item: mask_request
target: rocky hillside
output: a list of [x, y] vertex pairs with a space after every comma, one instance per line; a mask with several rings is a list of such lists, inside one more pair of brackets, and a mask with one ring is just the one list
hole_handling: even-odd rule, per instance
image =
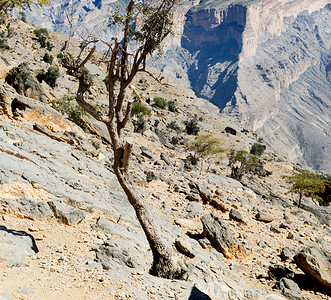
[[[187, 158], [190, 154], [186, 146], [195, 137], [187, 133], [185, 122], [195, 119], [201, 133], [210, 133], [221, 139], [224, 149], [249, 150], [259, 137], [254, 133], [244, 129], [235, 120], [220, 114], [217, 107], [203, 99], [197, 98], [192, 91], [169, 84], [159, 84], [147, 74], [140, 74], [134, 84], [146, 107], [151, 110], [151, 116], [146, 118], [142, 127], [135, 116], [126, 132], [134, 142], [131, 172], [135, 182], [148, 203], [165, 241], [171, 248], [178, 263], [185, 271], [182, 280], [167, 280], [153, 277], [148, 274], [152, 259], [148, 244], [131, 207], [120, 188], [111, 167], [113, 159], [106, 130], [78, 110], [70, 100], [77, 87], [77, 82], [65, 73], [56, 56], [67, 38], [59, 34], [49, 33], [50, 50], [42, 47], [31, 25], [17, 20], [11, 22], [9, 27], [0, 26], [7, 42], [0, 55], [0, 209], [1, 213], [0, 236], [0, 299], [284, 299], [327, 299], [330, 295], [331, 252], [330, 207], [318, 207], [307, 197], [301, 209], [294, 206], [295, 196], [288, 194], [289, 186], [281, 177], [301, 167], [289, 162], [281, 155], [268, 148], [261, 158], [265, 169], [272, 174], [266, 177], [246, 174], [241, 181], [229, 177], [231, 171], [227, 157], [216, 161], [209, 168], [192, 165]], [[106, 64], [99, 52], [87, 67], [94, 81], [88, 100], [102, 109], [106, 109], [107, 97], [103, 81], [106, 73]], [[25, 62], [25, 66], [24, 95], [20, 94], [4, 81], [11, 69]], [[56, 81], [38, 81], [36, 76], [51, 67], [59, 67], [59, 76]], [[153, 97], [162, 97], [167, 101], [175, 101], [177, 110], [161, 109], [153, 104]], [[74, 55], [78, 51], [79, 42], [73, 40], [69, 51]], [[77, 114], [83, 119], [84, 123], [77, 121]]]

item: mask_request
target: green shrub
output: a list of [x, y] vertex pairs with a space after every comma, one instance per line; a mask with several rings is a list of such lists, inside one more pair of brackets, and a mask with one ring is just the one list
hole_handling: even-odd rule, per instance
[[236, 152], [232, 149], [229, 154], [229, 165], [231, 168], [231, 173], [230, 177], [235, 178], [233, 179], [241, 180], [244, 174], [248, 173], [252, 173], [255, 174], [255, 170], [258, 165], [258, 160], [256, 156], [248, 153], [247, 151], [241, 150]]
[[187, 134], [192, 135], [197, 135], [199, 133], [200, 129], [200, 127], [198, 125], [198, 120], [196, 115], [193, 115], [195, 116], [191, 119], [184, 122], [185, 126], [185, 130]]
[[151, 110], [146, 107], [143, 103], [139, 101], [135, 101], [134, 103], [133, 101], [131, 113], [131, 117], [134, 116], [151, 116]]
[[74, 95], [69, 95], [67, 94], [62, 97], [63, 98], [52, 100], [51, 103], [56, 110], [63, 114], [66, 114], [70, 120], [79, 126], [86, 132], [88, 131], [88, 126], [85, 119], [83, 117], [87, 115], [87, 112], [80, 106], [76, 103]]
[[5, 37], [5, 32], [1, 31], [3, 32], [0, 32], [0, 49], [1, 51], [8, 50], [9, 48], [8, 44], [8, 40]]
[[167, 101], [163, 98], [159, 97], [155, 97], [154, 100], [154, 106], [159, 107], [157, 108], [164, 109], [167, 105]]
[[13, 87], [20, 94], [24, 95], [26, 90], [35, 84], [35, 81], [30, 71], [26, 62], [19, 64], [18, 66], [11, 69], [5, 79], [6, 82]]
[[54, 58], [53, 56], [48, 54], [49, 53], [45, 53], [45, 55], [43, 57], [43, 61], [47, 63], [52, 64]]
[[58, 67], [50, 66], [45, 73], [44, 69], [41, 73], [40, 72], [37, 76], [38, 81], [41, 82], [44, 80], [49, 86], [54, 87], [55, 87], [56, 81], [59, 76], [60, 76], [59, 69]]
[[254, 143], [251, 148], [250, 150], [250, 154], [256, 155], [257, 156], [261, 156], [265, 150], [266, 148], [266, 146], [259, 143]]
[[54, 46], [53, 45], [49, 40], [49, 34], [47, 30], [48, 29], [42, 28], [38, 29], [36, 29], [33, 31], [36, 36], [38, 41], [42, 48], [47, 48], [48, 51], [51, 51]]
[[168, 110], [171, 112], [178, 112], [177, 103], [176, 101], [169, 101], [168, 104]]
[[140, 115], [139, 116], [136, 120], [132, 120], [134, 128], [134, 132], [139, 133], [143, 133], [146, 129], [146, 120], [142, 117], [144, 116]]
[[182, 130], [179, 126], [175, 121], [171, 121], [171, 122], [167, 124], [167, 128], [174, 130], [174, 131], [179, 132]]
[[320, 205], [325, 205], [325, 206], [331, 203], [331, 175], [327, 174], [321, 174], [323, 175], [318, 175], [319, 178], [325, 181], [325, 188], [324, 192], [318, 192], [316, 195]]

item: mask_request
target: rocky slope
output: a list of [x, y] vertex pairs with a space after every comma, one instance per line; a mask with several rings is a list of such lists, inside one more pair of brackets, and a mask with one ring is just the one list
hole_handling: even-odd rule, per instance
[[[281, 177], [299, 167], [268, 149], [263, 158], [266, 169], [273, 173], [267, 177], [245, 176], [241, 182], [229, 178], [230, 170], [226, 158], [213, 166], [210, 171], [189, 165], [185, 159], [189, 153], [185, 144], [194, 137], [185, 134], [183, 123], [195, 114], [203, 119], [199, 122], [201, 133], [211, 133], [222, 139], [223, 146], [228, 149], [249, 149], [256, 140], [256, 135], [247, 131], [240, 132], [242, 128], [232, 119], [219, 114], [218, 108], [205, 100], [196, 97], [192, 91], [169, 85], [161, 85], [146, 74], [140, 75], [134, 83], [139, 93], [147, 99], [157, 96], [177, 102], [179, 112], [172, 112], [147, 105], [153, 111], [143, 133], [134, 133], [132, 123], [127, 131], [135, 143], [131, 168], [134, 179], [152, 210], [166, 242], [171, 246], [177, 261], [186, 271], [183, 280], [168, 280], [151, 277], [148, 273], [151, 262], [151, 256], [146, 239], [111, 169], [112, 159], [107, 133], [90, 120], [90, 132], [86, 132], [54, 109], [52, 100], [76, 91], [77, 83], [60, 67], [60, 76], [53, 89], [44, 82], [28, 88], [25, 96], [20, 95], [3, 81], [10, 68], [26, 61], [33, 75], [50, 66], [43, 59], [46, 49], [40, 47], [29, 24], [17, 21], [10, 23], [14, 33], [8, 39], [9, 48], [1, 53], [0, 110], [0, 209], [1, 213], [0, 236], [0, 299], [235, 299], [285, 299], [281, 294], [298, 299], [328, 299], [331, 242], [330, 229], [330, 207], [320, 208], [306, 198], [302, 209], [297, 209], [288, 193], [288, 186]], [[102, 54], [98, 53], [88, 68], [94, 77], [94, 85], [89, 96], [90, 101], [105, 109], [107, 97], [103, 81], [106, 73], [106, 63], [100, 61]], [[50, 32], [50, 40], [55, 46], [51, 53], [55, 58], [67, 38]], [[308, 275], [312, 269], [305, 261], [312, 255], [319, 264], [318, 274], [313, 281]], [[77, 51], [79, 43], [72, 40], [71, 54]], [[228, 126], [238, 131], [233, 135], [223, 130]], [[175, 121], [179, 130], [168, 124]], [[56, 57], [52, 65], [60, 65]], [[173, 143], [174, 137], [183, 142]]]

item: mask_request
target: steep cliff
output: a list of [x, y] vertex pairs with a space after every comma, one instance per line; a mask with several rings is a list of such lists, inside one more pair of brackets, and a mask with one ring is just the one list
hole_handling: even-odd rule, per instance
[[321, 0], [312, 2], [304, 1], [234, 1], [230, 2], [216, 1], [203, 1], [188, 12], [184, 35], [188, 38], [182, 40], [182, 47], [188, 50], [194, 62], [187, 68], [191, 84], [197, 94], [210, 100], [221, 108], [226, 113], [236, 116], [248, 128], [257, 131], [272, 146], [290, 157], [306, 163], [318, 169], [330, 171], [331, 139], [330, 135], [331, 99], [330, 79], [328, 72], [330, 65], [330, 24], [330, 5], [326, 5], [327, 1]]

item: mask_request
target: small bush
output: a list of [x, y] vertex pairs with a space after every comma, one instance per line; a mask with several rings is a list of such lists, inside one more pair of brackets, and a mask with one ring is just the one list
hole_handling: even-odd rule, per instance
[[179, 132], [182, 130], [179, 126], [175, 121], [171, 121], [171, 122], [167, 124], [167, 128], [174, 130], [174, 131]]
[[70, 120], [79, 126], [86, 132], [88, 131], [88, 126], [86, 122], [87, 121], [82, 118], [87, 115], [87, 112], [81, 107], [76, 103], [74, 95], [70, 95], [66, 94], [62, 98], [51, 101], [51, 103], [56, 110], [63, 114], [66, 114]]
[[250, 153], [251, 154], [258, 156], [261, 156], [265, 150], [266, 148], [266, 146], [259, 143], [254, 143], [251, 148]]
[[5, 79], [6, 82], [13, 87], [20, 94], [24, 95], [26, 90], [35, 84], [35, 81], [30, 71], [26, 62], [19, 64], [18, 66], [11, 69]]
[[8, 40], [5, 38], [5, 34], [2, 30], [2, 32], [0, 32], [0, 49], [1, 51], [8, 50], [9, 48], [8, 44]]
[[146, 129], [146, 120], [144, 119], [142, 115], [140, 115], [137, 120], [132, 120], [134, 128], [134, 132], [139, 133], [143, 133]]
[[42, 28], [38, 29], [36, 29], [33, 31], [36, 36], [39, 43], [42, 48], [47, 48], [48, 51], [51, 51], [54, 46], [53, 45], [48, 39], [49, 39], [49, 34], [47, 30], [48, 29]]
[[154, 100], [154, 106], [159, 107], [157, 108], [164, 109], [167, 105], [167, 101], [163, 98], [159, 97], [155, 97]]
[[45, 53], [44, 58], [43, 56], [43, 61], [47, 63], [52, 64], [54, 57], [53, 56], [48, 54], [49, 53]]
[[200, 129], [200, 127], [198, 125], [198, 120], [196, 114], [193, 118], [184, 122], [185, 126], [186, 133], [190, 135], [197, 135], [199, 133]]
[[46, 72], [44, 70], [40, 73], [37, 76], [38, 81], [41, 82], [44, 80], [49, 86], [54, 87], [55, 87], [56, 81], [59, 76], [60, 76], [59, 69], [60, 68], [52, 66], [48, 68]]
[[171, 112], [178, 112], [177, 103], [176, 101], [169, 101], [168, 104], [168, 110]]
[[131, 117], [134, 116], [151, 116], [151, 110], [146, 107], [143, 103], [139, 101], [135, 101], [134, 103], [133, 101], [131, 113]]

